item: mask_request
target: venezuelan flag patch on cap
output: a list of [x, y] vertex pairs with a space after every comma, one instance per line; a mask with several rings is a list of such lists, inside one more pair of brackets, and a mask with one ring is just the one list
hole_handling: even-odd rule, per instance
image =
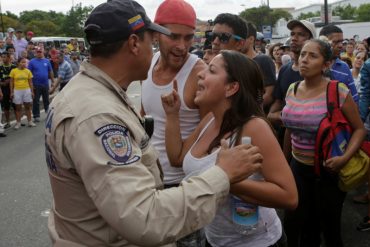
[[128, 21], [130, 25], [132, 30], [135, 31], [145, 26], [145, 24], [141, 16], [142, 15], [137, 15], [137, 16], [130, 18]]

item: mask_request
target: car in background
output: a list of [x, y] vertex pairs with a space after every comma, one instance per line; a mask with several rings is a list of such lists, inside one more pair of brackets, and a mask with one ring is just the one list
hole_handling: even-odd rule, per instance
[[39, 44], [40, 42], [44, 44], [44, 47], [54, 47], [58, 49], [62, 48], [62, 44], [69, 44], [72, 38], [73, 39], [77, 39], [78, 43], [83, 43], [84, 47], [86, 47], [86, 43], [84, 39], [85, 38], [67, 37], [33, 37], [31, 41], [34, 42], [35, 45]]

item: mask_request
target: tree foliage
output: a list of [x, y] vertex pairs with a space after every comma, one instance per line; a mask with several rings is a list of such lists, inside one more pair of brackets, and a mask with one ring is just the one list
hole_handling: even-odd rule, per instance
[[4, 16], [6, 16], [16, 20], [18, 20], [18, 16], [10, 12], [11, 11], [6, 11], [4, 14]]
[[26, 25], [26, 30], [31, 30], [39, 36], [58, 36], [60, 35], [58, 26], [51, 21], [47, 20], [33, 20]]
[[83, 28], [85, 22], [88, 16], [92, 10], [94, 6], [85, 6], [83, 7], [81, 3], [80, 3], [71, 8], [71, 9], [67, 14], [64, 21], [61, 26], [61, 29], [63, 33], [67, 36], [74, 36], [81, 37], [84, 35]]
[[[32, 30], [35, 34], [35, 36], [61, 36], [82, 37], [84, 36], [83, 29], [84, 23], [94, 6], [89, 6], [85, 7], [80, 3], [73, 7], [65, 14], [61, 12], [51, 11], [34, 10], [28, 11], [24, 11], [20, 13], [19, 17], [16, 15], [8, 11], [5, 13], [3, 13], [3, 23], [0, 23], [0, 32], [6, 32], [6, 29], [10, 27], [17, 29], [19, 28], [25, 31]], [[4, 30], [2, 30], [1, 26], [4, 26]]]
[[355, 18], [356, 7], [353, 7], [349, 4], [345, 5], [347, 6], [338, 6], [334, 8], [332, 14], [335, 16], [341, 16], [339, 17], [343, 20], [354, 20]]
[[292, 18], [291, 14], [285, 10], [281, 9], [272, 9], [267, 6], [259, 6], [261, 7], [257, 7], [246, 9], [239, 14], [241, 17], [250, 22], [254, 23], [259, 30], [262, 30], [262, 26], [265, 25], [275, 25], [278, 20], [282, 18], [284, 18], [287, 20]]
[[320, 11], [318, 11], [314, 12], [302, 13], [297, 17], [299, 20], [306, 20], [313, 17], [320, 17]]
[[363, 4], [359, 6], [356, 11], [357, 18], [356, 19], [357, 21], [362, 22], [370, 21], [370, 4]]
[[[20, 22], [16, 19], [14, 19], [6, 15], [2, 16], [2, 18], [3, 22], [1, 26], [0, 24], [0, 28], [1, 32], [7, 32], [7, 28], [12, 27], [16, 29], [21, 27], [21, 26]], [[1, 29], [5, 28], [4, 29], [4, 30]]]

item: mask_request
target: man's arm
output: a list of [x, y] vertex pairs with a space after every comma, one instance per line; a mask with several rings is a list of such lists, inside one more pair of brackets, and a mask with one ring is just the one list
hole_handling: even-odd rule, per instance
[[[156, 155], [154, 151], [149, 151], [154, 147], [148, 146], [146, 150], [142, 150], [140, 146], [128, 132], [121, 132], [123, 139], [132, 148], [125, 165], [118, 165], [119, 161], [113, 158], [109, 153], [108, 147], [103, 144], [102, 139], [114, 132], [117, 137], [117, 130], [106, 130], [106, 134], [97, 134], [99, 130], [113, 123], [125, 129], [124, 123], [119, 123], [110, 116], [100, 116], [98, 121], [91, 119], [85, 121], [72, 133], [68, 133], [65, 139], [68, 143], [62, 145], [73, 161], [77, 172], [83, 180], [86, 190], [104, 219], [123, 237], [133, 244], [158, 246], [162, 244], [172, 242], [198, 229], [211, 222], [216, 212], [218, 203], [228, 195], [230, 183], [234, 183], [242, 180], [260, 168], [262, 157], [258, 152], [258, 148], [244, 145], [229, 149], [224, 141], [215, 166], [200, 175], [183, 182], [179, 187], [166, 190], [157, 190], [161, 183], [155, 161]], [[98, 129], [90, 129], [94, 125]]]
[[58, 75], [58, 78], [55, 80], [54, 81], [51, 85], [51, 87], [49, 91], [50, 94], [53, 94], [55, 90], [58, 86], [60, 83], [62, 78]]
[[274, 88], [276, 84], [276, 73], [275, 66], [271, 58], [265, 55], [260, 55], [256, 58], [260, 60], [256, 60], [258, 63], [263, 76], [263, 80], [264, 86], [265, 91], [263, 97], [263, 106], [266, 107], [270, 106], [273, 102], [274, 101], [273, 94]]
[[48, 61], [48, 71], [49, 77], [53, 85], [55, 82], [55, 80], [53, 71], [50, 61]]
[[361, 74], [361, 79], [360, 83], [361, 87], [361, 94], [359, 102], [359, 106], [360, 114], [362, 120], [365, 121], [368, 114], [369, 114], [370, 108], [369, 110], [370, 104], [370, 59], [368, 59], [363, 66], [360, 72]]

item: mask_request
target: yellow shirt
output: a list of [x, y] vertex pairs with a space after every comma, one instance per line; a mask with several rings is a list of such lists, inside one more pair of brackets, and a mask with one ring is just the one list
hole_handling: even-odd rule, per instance
[[31, 71], [30, 70], [25, 68], [25, 69], [14, 68], [10, 73], [10, 77], [13, 78], [14, 88], [16, 90], [21, 90], [30, 88], [29, 81], [33, 76]]

